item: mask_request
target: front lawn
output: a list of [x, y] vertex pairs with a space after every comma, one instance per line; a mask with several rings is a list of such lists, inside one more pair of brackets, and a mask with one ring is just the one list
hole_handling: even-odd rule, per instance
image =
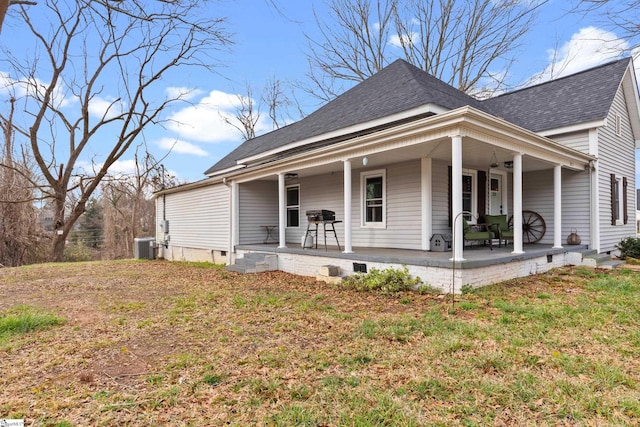
[[637, 425], [640, 421], [640, 273], [624, 269], [609, 272], [580, 268], [566, 268], [477, 290], [457, 297], [453, 311], [448, 297], [408, 292], [390, 296], [341, 289], [303, 277], [278, 272], [243, 276], [207, 265], [150, 261], [107, 262], [39, 265], [13, 269], [0, 269], [0, 323], [25, 312], [47, 322], [0, 334], [0, 418], [25, 418], [25, 425], [77, 426], [150, 425], [399, 426], [450, 425]]

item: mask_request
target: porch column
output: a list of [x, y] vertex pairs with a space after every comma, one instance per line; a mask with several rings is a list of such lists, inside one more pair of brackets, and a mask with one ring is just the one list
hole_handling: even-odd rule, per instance
[[452, 229], [454, 238], [453, 243], [453, 256], [452, 261], [463, 261], [463, 229], [462, 206], [462, 135], [456, 135], [452, 137]]
[[230, 197], [231, 197], [230, 204], [230, 215], [231, 221], [229, 245], [229, 250], [227, 260], [228, 264], [232, 264], [235, 263], [235, 246], [239, 244], [239, 186], [236, 181], [232, 181], [230, 185], [231, 192]]
[[344, 170], [343, 174], [344, 214], [344, 249], [343, 253], [352, 253], [352, 210], [351, 200], [352, 198], [352, 176], [351, 160], [344, 160], [343, 168]]
[[278, 174], [278, 190], [279, 212], [278, 228], [279, 232], [279, 243], [278, 248], [286, 248], [286, 197], [285, 178], [285, 174], [282, 172]]
[[422, 223], [422, 250], [429, 251], [430, 249], [430, 241], [432, 234], [432, 220], [433, 216], [432, 211], [432, 158], [421, 158], [421, 201]]
[[554, 168], [554, 244], [553, 248], [562, 248], [562, 211], [561, 188], [561, 166], [557, 164]]
[[522, 153], [514, 154], [513, 163], [513, 220], [514, 242], [514, 247], [513, 254], [519, 254], [524, 253], [523, 248], [523, 227], [522, 204], [523, 200], [522, 193]]

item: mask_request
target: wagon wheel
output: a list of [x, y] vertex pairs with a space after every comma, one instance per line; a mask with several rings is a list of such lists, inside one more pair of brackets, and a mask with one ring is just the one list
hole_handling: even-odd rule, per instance
[[[522, 210], [523, 226], [523, 241], [526, 243], [535, 243], [542, 239], [546, 231], [546, 225], [544, 219], [537, 212], [526, 210]], [[513, 230], [513, 216], [511, 216], [508, 221], [509, 229]]]

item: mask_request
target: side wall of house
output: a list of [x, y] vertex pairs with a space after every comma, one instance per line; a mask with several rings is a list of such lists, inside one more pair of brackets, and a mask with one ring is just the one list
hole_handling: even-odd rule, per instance
[[[156, 240], [161, 247], [159, 255], [168, 259], [205, 260], [219, 262], [214, 253], [227, 252], [229, 245], [229, 207], [230, 191], [224, 184], [218, 184], [205, 187], [159, 196], [156, 200]], [[169, 223], [169, 232], [165, 234], [161, 224], [165, 218]], [[166, 241], [166, 247], [161, 246]]]
[[[607, 118], [607, 125], [598, 131], [598, 155], [600, 207], [601, 252], [615, 251], [615, 245], [624, 237], [636, 235], [634, 216], [636, 203], [635, 160], [635, 145], [631, 129], [630, 119], [622, 89], [620, 88], [617, 93], [611, 110]], [[628, 219], [627, 224], [617, 225], [611, 225], [611, 194], [610, 173], [626, 178], [627, 182], [627, 211]], [[616, 135], [616, 115], [620, 115], [621, 132], [620, 136]]]

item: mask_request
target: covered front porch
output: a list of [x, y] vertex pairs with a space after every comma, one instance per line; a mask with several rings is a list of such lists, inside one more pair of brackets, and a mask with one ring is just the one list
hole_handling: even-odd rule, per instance
[[[464, 245], [462, 217], [468, 215], [467, 221], [472, 224], [486, 214], [513, 216], [513, 239], [508, 251], [511, 257], [526, 253], [530, 248], [523, 236], [523, 210], [538, 211], [546, 221], [548, 234], [542, 242], [561, 250], [566, 236], [574, 226], [593, 250], [597, 248], [596, 216], [591, 213], [590, 181], [594, 179], [589, 167], [592, 157], [470, 108], [463, 108], [350, 138], [338, 144], [306, 150], [283, 161], [274, 160], [270, 166], [227, 183], [231, 190], [231, 225], [229, 250], [232, 255], [244, 245], [260, 241], [261, 227], [271, 226], [278, 249], [296, 248], [305, 232], [306, 222], [303, 213], [309, 209], [330, 209], [341, 221], [337, 228], [342, 252], [347, 256], [364, 254], [376, 248], [429, 251], [432, 235], [439, 233], [453, 233], [453, 249], [446, 260], [461, 267], [468, 258]], [[494, 176], [501, 190], [494, 204]], [[367, 195], [369, 183], [377, 189], [372, 196]], [[248, 164], [265, 159], [242, 159]], [[563, 190], [569, 190], [573, 195], [563, 197]]]

